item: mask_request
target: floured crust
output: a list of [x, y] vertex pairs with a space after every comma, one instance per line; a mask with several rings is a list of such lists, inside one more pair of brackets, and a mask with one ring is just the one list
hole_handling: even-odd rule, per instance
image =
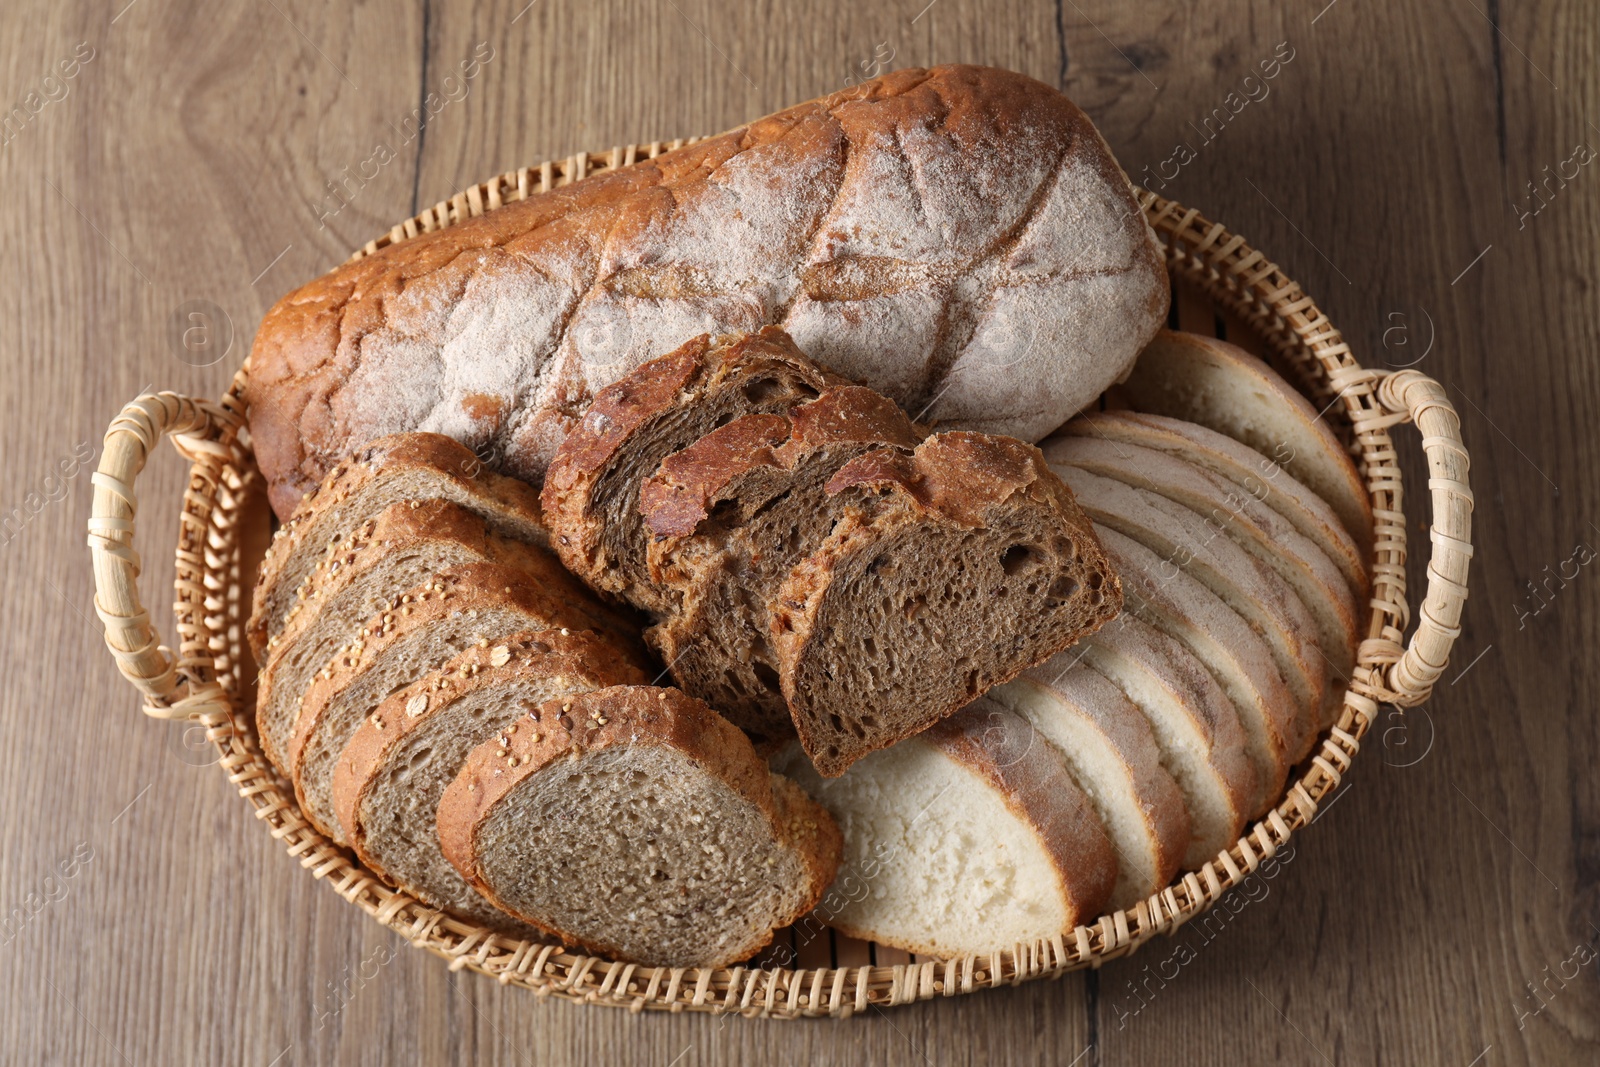
[[[633, 448], [659, 448], [658, 438], [672, 441], [666, 455], [692, 443], [712, 428], [718, 414], [738, 416], [787, 407], [844, 381], [814, 365], [780, 329], [768, 328], [745, 336], [696, 337], [603, 390], [580, 422], [570, 431], [551, 463], [540, 498], [552, 528], [551, 544], [565, 564], [597, 589], [651, 610], [665, 607], [648, 577], [634, 474], [641, 483], [656, 467], [636, 473], [617, 469]], [[747, 388], [760, 386], [756, 397], [744, 395]]]
[[252, 597], [253, 611], [245, 632], [258, 662], [270, 636], [281, 624], [305, 574], [308, 554], [321, 554], [349, 530], [334, 530], [327, 522], [328, 516], [352, 495], [381, 482], [410, 473], [427, 473], [453, 491], [453, 501], [478, 512], [495, 531], [535, 544], [547, 544], [548, 537], [537, 492], [525, 482], [491, 472], [470, 449], [441, 434], [416, 432], [396, 434], [374, 440], [337, 463], [320, 483], [302, 497], [291, 516], [276, 532], [263, 560]]
[[[543, 703], [498, 740], [476, 747], [445, 792], [438, 809], [438, 837], [445, 856], [485, 898], [508, 911], [482, 877], [476, 852], [476, 835], [498, 803], [523, 782], [554, 763], [616, 746], [651, 745], [676, 749], [767, 816], [778, 844], [798, 854], [809, 877], [800, 905], [791, 916], [774, 916], [765, 941], [747, 946], [733, 959], [707, 962], [708, 967], [734, 962], [758, 951], [774, 931], [814, 908], [837, 871], [842, 842], [831, 816], [790, 781], [772, 773], [743, 734], [703, 703], [675, 689], [625, 684]], [[618, 947], [550, 927], [537, 916], [525, 915], [522, 919], [565, 942], [617, 959]]]
[[[320, 727], [331, 702], [380, 663], [388, 651], [456, 615], [474, 616], [492, 606], [521, 615], [525, 620], [518, 630], [595, 630], [612, 639], [618, 655], [638, 664], [645, 662], [636, 624], [616, 611], [598, 603], [581, 583], [563, 573], [559, 582], [533, 582], [524, 570], [498, 563], [474, 563], [446, 569], [422, 585], [398, 595], [386, 609], [366, 622], [345, 647], [314, 677], [301, 702], [285, 752], [285, 775], [293, 782], [303, 815], [325, 835], [343, 844], [342, 827], [322, 824], [307, 797], [300, 773], [305, 746]], [[483, 632], [479, 642], [505, 634]]]
[[426, 725], [432, 717], [476, 691], [494, 689], [520, 677], [571, 679], [575, 687], [602, 688], [610, 686], [643, 684], [648, 678], [607, 639], [594, 633], [556, 630], [518, 634], [464, 651], [447, 664], [385, 700], [353, 736], [340, 757], [333, 784], [334, 807], [348, 843], [364, 866], [385, 879], [389, 877], [366, 846], [366, 831], [359, 814], [361, 804], [391, 754], [409, 733]]
[[256, 333], [247, 397], [255, 446], [275, 510], [283, 516], [341, 455], [374, 436], [411, 429], [438, 430], [495, 456], [498, 468], [539, 484], [551, 457], [597, 393], [647, 359], [707, 330], [783, 325], [825, 366], [872, 385], [930, 421], [1038, 439], [1120, 377], [1165, 315], [1169, 291], [1159, 249], [1128, 184], [1088, 118], [1058, 91], [1013, 72], [968, 65], [898, 71], [669, 153], [524, 200], [348, 263], [278, 301]]

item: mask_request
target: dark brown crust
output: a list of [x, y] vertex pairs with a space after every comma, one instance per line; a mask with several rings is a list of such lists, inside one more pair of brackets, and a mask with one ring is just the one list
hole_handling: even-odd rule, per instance
[[[361, 862], [382, 878], [388, 875], [365, 849], [365, 829], [359, 818], [360, 805], [389, 754], [406, 735], [466, 695], [505, 684], [522, 676], [580, 678], [596, 687], [641, 684], [648, 679], [609, 639], [595, 633], [552, 630], [517, 634], [500, 641], [468, 649], [440, 668], [385, 700], [353, 736], [339, 760], [333, 783], [334, 806], [347, 840]], [[419, 697], [425, 705], [412, 712]]]
[[[814, 637], [827, 642], [833, 635], [816, 633], [817, 619], [838, 568], [907, 525], [925, 523], [969, 529], [986, 527], [1021, 494], [1050, 507], [1071, 535], [1086, 572], [1102, 575], [1101, 602], [1090, 624], [1079, 633], [1063, 633], [1058, 646], [1042, 650], [1035, 662], [1043, 661], [1115, 617], [1122, 607], [1121, 584], [1087, 517], [1065, 484], [1050, 470], [1038, 448], [1013, 439], [955, 430], [928, 438], [909, 455], [898, 449], [879, 450], [846, 464], [828, 483], [829, 494], [860, 493], [863, 507], [848, 510], [824, 544], [795, 568], [779, 592], [773, 608], [773, 643], [779, 655], [781, 681], [792, 712], [794, 679]], [[869, 748], [836, 762], [822, 757], [810, 717], [796, 713], [793, 718], [803, 747], [823, 776], [835, 777], [866, 752], [895, 743], [924, 727], [917, 725], [897, 733], [884, 731]], [[990, 679], [990, 685], [1001, 685], [1036, 663], [1018, 662], [1010, 672]], [[959, 710], [959, 705], [944, 710], [945, 716]]]
[[[784, 925], [815, 907], [837, 870], [843, 839], [828, 812], [797, 789], [783, 789], [743, 734], [702, 702], [675, 689], [646, 686], [619, 686], [546, 702], [519, 723], [514, 733], [476, 747], [442, 797], [438, 810], [438, 835], [443, 854], [478, 892], [508, 914], [512, 914], [482, 879], [475, 854], [477, 834], [495, 806], [519, 784], [557, 761], [615, 746], [642, 744], [670, 747], [688, 756], [769, 817], [780, 842], [800, 854], [812, 876], [803, 905], [793, 916], [779, 917], [776, 926]], [[595, 953], [617, 958], [616, 946], [578, 939], [531, 916], [517, 916], [554, 936]], [[707, 960], [704, 966], [721, 966], [737, 960]]]
[[551, 463], [540, 498], [552, 530], [551, 545], [567, 566], [601, 591], [625, 597], [643, 575], [644, 562], [609, 559], [604, 553], [604, 516], [596, 513], [593, 496], [618, 456], [636, 434], [654, 426], [658, 419], [701, 402], [710, 395], [773, 371], [819, 390], [845, 382], [812, 364], [782, 330], [770, 326], [752, 334], [716, 338], [698, 337], [665, 356], [652, 361], [600, 392], [584, 417], [566, 437]]
[[390, 648], [458, 612], [472, 612], [492, 605], [508, 608], [529, 617], [529, 624], [520, 629], [547, 629], [598, 630], [615, 640], [618, 650], [642, 666], [646, 661], [635, 621], [598, 602], [580, 583], [563, 573], [560, 584], [535, 583], [524, 570], [498, 563], [473, 563], [445, 570], [424, 584], [396, 597], [390, 608], [371, 619], [314, 679], [307, 689], [285, 750], [285, 774], [294, 784], [304, 815], [328, 837], [334, 828], [320, 826], [306, 805], [300, 778], [301, 758], [306, 744], [315, 731], [330, 701], [377, 663]]
[[318, 523], [331, 507], [368, 483], [418, 469], [434, 471], [456, 483], [468, 497], [481, 501], [484, 515], [493, 526], [509, 534], [537, 530], [546, 534], [535, 543], [548, 543], [537, 491], [525, 482], [491, 472], [471, 450], [443, 434], [414, 432], [391, 435], [374, 440], [340, 461], [298, 503], [291, 518], [277, 531], [263, 560], [252, 599], [255, 607], [245, 632], [258, 661], [270, 635], [264, 612], [268, 599], [292, 597], [297, 590], [277, 588], [284, 561], [310, 538], [325, 545], [332, 540]]
[[[1003, 257], [1016, 243], [1012, 208], [1041, 202], [1059, 168], [1092, 168], [1125, 210], [1131, 275], [1154, 323], [1168, 291], [1154, 243], [1122, 174], [1085, 115], [1054, 89], [1010, 71], [968, 65], [894, 72], [825, 98], [804, 103], [693, 145], [530, 198], [345, 264], [277, 302], [257, 330], [247, 394], [251, 431], [274, 509], [282, 516], [380, 417], [347, 387], [356, 373], [371, 374], [387, 355], [385, 333], [438, 345], [435, 309], [457, 305], [475, 279], [519, 272], [571, 275], [576, 291], [692, 301], [701, 295], [691, 271], [679, 278], [657, 265], [628, 265], [653, 235], [718, 194], [715, 179], [736, 157], [760, 152], [772, 173], [818, 192], [824, 208], [798, 219], [780, 256], [803, 294], [821, 301], [860, 300], [924, 284], [921, 262], [904, 263], [904, 279], [874, 277], [849, 257], [809, 265], [795, 250], [836, 235], [806, 233], [848, 177], [861, 178], [856, 156], [908, 157], [911, 166], [933, 169], [973, 159], [971, 181], [986, 179], [1010, 162], [1045, 161], [1038, 187], [1006, 189], [1002, 209], [958, 235], [979, 241], [988, 260]], [[586, 378], [554, 363], [574, 309], [565, 308], [533, 343], [539, 348], [526, 369], [539, 395], [535, 400], [449, 395], [463, 410], [451, 413], [473, 440], [496, 443], [504, 470], [538, 481], [548, 458], [591, 399]], [[894, 354], [886, 366], [915, 380], [900, 400], [917, 408], [939, 390], [965, 334], [947, 329], [921, 366], [902, 367], [912, 353]], [[741, 329], [781, 319], [786, 305], [750, 308]], [[932, 149], [913, 135], [931, 129], [941, 135]], [[942, 316], [950, 301], [936, 296], [929, 307]], [[940, 264], [949, 273], [966, 263]]]

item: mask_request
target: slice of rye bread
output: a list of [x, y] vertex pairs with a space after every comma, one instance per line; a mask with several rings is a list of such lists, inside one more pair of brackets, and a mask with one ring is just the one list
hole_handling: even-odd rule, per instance
[[1255, 752], [1264, 754], [1257, 768], [1272, 793], [1280, 792], [1290, 768], [1308, 753], [1315, 736], [1315, 709], [1299, 705], [1291, 694], [1266, 642], [1226, 603], [1182, 569], [1164, 565], [1160, 557], [1140, 543], [1109, 528], [1097, 525], [1095, 530], [1123, 580], [1125, 610], [1181, 643], [1206, 665], [1235, 706]]
[[652, 582], [673, 597], [677, 608], [645, 635], [682, 689], [708, 702], [741, 728], [770, 737], [792, 736], [794, 727], [779, 682], [776, 654], [771, 643], [771, 603], [796, 564], [819, 545], [831, 530], [838, 509], [823, 489], [832, 475], [849, 460], [887, 444], [911, 450], [925, 436], [892, 401], [862, 386], [834, 388], [784, 414], [759, 414], [733, 420], [668, 458], [640, 490], [640, 507], [651, 538], [648, 557]]
[[1320, 645], [1339, 677], [1349, 677], [1359, 637], [1355, 596], [1331, 560], [1287, 521], [1256, 498], [1180, 458], [1151, 449], [1081, 437], [1063, 437], [1050, 442], [1044, 450], [1048, 463], [1065, 463], [1147, 490], [1195, 511], [1261, 563], [1272, 569], [1292, 588], [1317, 622]]
[[638, 506], [639, 488], [665, 458], [737, 416], [782, 411], [847, 381], [813, 364], [779, 328], [767, 327], [753, 334], [695, 338], [668, 354], [642, 365], [626, 377], [602, 390], [577, 426], [562, 442], [548, 469], [541, 497], [554, 548], [569, 568], [599, 590], [654, 612], [669, 606], [649, 580], [644, 529]]
[[522, 481], [490, 472], [468, 447], [438, 433], [412, 432], [377, 438], [334, 467], [318, 486], [301, 499], [289, 521], [278, 530], [260, 568], [246, 635], [259, 663], [268, 640], [282, 629], [300, 588], [326, 552], [365, 521], [392, 504], [406, 500], [446, 499], [480, 516], [495, 533], [534, 544], [548, 544], [537, 491]]
[[644, 669], [644, 658], [636, 640], [582, 584], [563, 572], [558, 583], [533, 583], [523, 570], [497, 563], [471, 563], [445, 570], [399, 596], [379, 614], [368, 620], [353, 639], [315, 676], [305, 694], [286, 752], [287, 775], [294, 784], [303, 815], [322, 833], [340, 845], [347, 844], [332, 802], [332, 779], [337, 759], [365, 717], [389, 696], [473, 645], [485, 647], [514, 632], [564, 629], [601, 631], [616, 636], [616, 655]]
[[1269, 457], [1325, 500], [1364, 550], [1373, 544], [1373, 517], [1370, 499], [1352, 457], [1309, 401], [1269, 366], [1241, 348], [1216, 339], [1162, 329], [1145, 348], [1121, 388], [1134, 410], [1190, 421], [1226, 435]]
[[832, 532], [783, 582], [772, 612], [780, 679], [801, 743], [821, 774], [832, 777], [866, 754], [916, 733], [1103, 625], [1121, 609], [1120, 584], [1073, 495], [1046, 464], [1038, 448], [1013, 439], [960, 431], [931, 436], [908, 455], [898, 448], [873, 451], [846, 464], [826, 483], [827, 496], [850, 495]]
[[1117, 880], [1117, 858], [1093, 805], [1076, 784], [1055, 747], [1040, 741], [1026, 722], [993, 701], [982, 699], [919, 735], [864, 758], [838, 778], [821, 778], [797, 744], [788, 746], [775, 759], [776, 769], [793, 777], [835, 817], [844, 839], [844, 854], [836, 887], [816, 915], [844, 934], [942, 958], [989, 952], [1050, 939], [1094, 920], [1103, 910]]
[[363, 523], [321, 560], [302, 588], [282, 630], [267, 643], [267, 659], [258, 679], [257, 730], [265, 754], [285, 773], [289, 771], [286, 753], [302, 700], [312, 680], [374, 615], [388, 608], [394, 599], [449, 567], [472, 562], [498, 562], [518, 568], [537, 586], [560, 588], [570, 580], [556, 559], [543, 549], [489, 532], [484, 520], [453, 503], [437, 500], [398, 502]]
[[1090, 412], [1073, 419], [1058, 433], [1137, 445], [1179, 456], [1245, 490], [1291, 522], [1297, 531], [1315, 543], [1337, 566], [1358, 601], [1364, 603], [1371, 588], [1367, 562], [1355, 540], [1325, 500], [1268, 457], [1245, 444], [1199, 424], [1165, 416], [1127, 411]]
[[1060, 754], [1070, 774], [1097, 812], [1119, 859], [1119, 874], [1108, 905], [1116, 909], [1130, 907], [1168, 885], [1180, 869], [1191, 838], [1191, 821], [1184, 797], [1171, 773], [1161, 763], [1161, 752], [1147, 720], [1114, 684], [1084, 664], [1075, 662], [1075, 650], [1067, 650], [989, 693], [987, 697], [1022, 716], [1036, 732]]
[[1150, 724], [1166, 765], [1186, 798], [1193, 832], [1185, 855], [1185, 867], [1192, 870], [1235, 842], [1248, 820], [1276, 799], [1256, 771], [1258, 761], [1236, 710], [1203, 664], [1178, 642], [1130, 615], [1125, 615], [1072, 650], [1088, 666], [1109, 679], [1141, 710]]
[[628, 685], [543, 703], [499, 741], [479, 745], [468, 756], [438, 805], [437, 834], [446, 858], [487, 900], [564, 941], [619, 960], [669, 967], [723, 967], [746, 959], [770, 942], [775, 932], [814, 908], [837, 871], [842, 841], [832, 819], [793, 782], [771, 772], [742, 733], [702, 702], [673, 689]]
[[487, 647], [472, 647], [385, 700], [356, 730], [337, 762], [332, 785], [334, 807], [348, 844], [365, 867], [424, 903], [486, 925], [503, 923], [505, 913], [478, 894], [443, 856], [435, 825], [440, 798], [474, 747], [498, 737], [503, 748], [528, 712], [550, 700], [567, 701], [580, 693], [612, 686], [641, 684], [649, 678], [623, 656], [609, 639], [592, 632], [541, 631], [511, 635]]
[[1155, 553], [1161, 560], [1161, 577], [1180, 570], [1198, 581], [1239, 614], [1266, 642], [1299, 708], [1321, 709], [1330, 691], [1327, 663], [1315, 647], [1316, 628], [1308, 609], [1276, 574], [1253, 559], [1230, 540], [1210, 528], [1203, 516], [1154, 494], [1064, 464], [1057, 468], [1093, 521], [1121, 533]]

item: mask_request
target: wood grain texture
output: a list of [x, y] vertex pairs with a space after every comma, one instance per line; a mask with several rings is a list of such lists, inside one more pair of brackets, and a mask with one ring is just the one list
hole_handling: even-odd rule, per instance
[[[1586, 3], [1310, 3], [919, 0], [880, 7], [833, 0], [495, 3], [206, 5], [180, 0], [89, 5], [13, 0], [0, 24], [0, 104], [38, 108], [3, 134], [0, 266], [0, 513], [0, 603], [7, 605], [0, 714], [1, 1059], [19, 1063], [1030, 1063], [1305, 1063], [1578, 1064], [1600, 1060], [1600, 791], [1595, 658], [1600, 579], [1575, 551], [1600, 549], [1596, 246], [1600, 227], [1600, 159], [1572, 168], [1576, 146], [1600, 149], [1600, 12]], [[715, 131], [885, 68], [961, 60], [1006, 65], [1066, 88], [1098, 122], [1130, 174], [1222, 221], [1276, 257], [1315, 295], [1368, 365], [1416, 365], [1446, 383], [1463, 416], [1478, 497], [1475, 572], [1457, 664], [1426, 708], [1382, 717], [1343, 794], [1270, 876], [1203, 921], [1099, 972], [845, 1020], [791, 1023], [629, 1014], [550, 1002], [445, 968], [354, 912], [260, 831], [190, 730], [144, 719], [98, 636], [83, 538], [90, 457], [115, 410], [145, 386], [220, 395], [269, 303], [411, 212], [487, 175], [584, 148]], [[145, 597], [163, 623], [183, 468], [165, 450], [140, 481]], [[1420, 449], [1400, 432], [1412, 514], [1425, 501]], [[211, 343], [185, 349], [175, 334], [207, 324]], [[1285, 42], [1294, 55], [1265, 81], [1260, 68]], [[92, 47], [70, 80], [43, 81], [54, 71]], [[433, 93], [436, 113], [418, 134], [413, 117]]]

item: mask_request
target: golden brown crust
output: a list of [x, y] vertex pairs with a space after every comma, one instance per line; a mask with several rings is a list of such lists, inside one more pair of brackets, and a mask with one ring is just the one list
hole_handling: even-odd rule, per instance
[[609, 639], [591, 632], [551, 630], [516, 634], [492, 644], [485, 641], [453, 658], [450, 662], [385, 700], [360, 727], [340, 757], [333, 783], [334, 806], [347, 840], [361, 862], [383, 878], [387, 875], [365, 847], [365, 829], [359, 816], [360, 806], [389, 755], [407, 735], [462, 698], [480, 690], [493, 689], [519, 677], [569, 678], [600, 687], [643, 683], [647, 678]]
[[[536, 629], [595, 630], [615, 639], [619, 651], [641, 663], [645, 662], [636, 622], [597, 602], [584, 586], [563, 572], [559, 583], [531, 582], [527, 571], [497, 563], [474, 563], [451, 568], [395, 598], [386, 610], [373, 617], [313, 680], [303, 697], [285, 753], [285, 774], [293, 783], [308, 821], [318, 824], [306, 801], [299, 774], [304, 747], [320, 725], [329, 702], [378, 663], [390, 648], [458, 613], [472, 614], [491, 606], [504, 607], [544, 623]], [[317, 826], [326, 836], [334, 828]]]
[[[671, 748], [690, 758], [768, 816], [780, 841], [800, 854], [811, 877], [801, 915], [817, 905], [837, 869], [843, 841], [830, 815], [791, 782], [771, 773], [746, 736], [702, 702], [675, 689], [646, 686], [618, 686], [545, 702], [496, 740], [476, 747], [442, 797], [438, 810], [438, 835], [443, 854], [479, 893], [509, 914], [513, 914], [482, 878], [475, 853], [476, 836], [497, 803], [504, 799], [516, 786], [557, 761], [616, 746], [655, 745]], [[566, 942], [615, 958], [616, 946], [578, 938], [529, 916], [517, 916]]]

